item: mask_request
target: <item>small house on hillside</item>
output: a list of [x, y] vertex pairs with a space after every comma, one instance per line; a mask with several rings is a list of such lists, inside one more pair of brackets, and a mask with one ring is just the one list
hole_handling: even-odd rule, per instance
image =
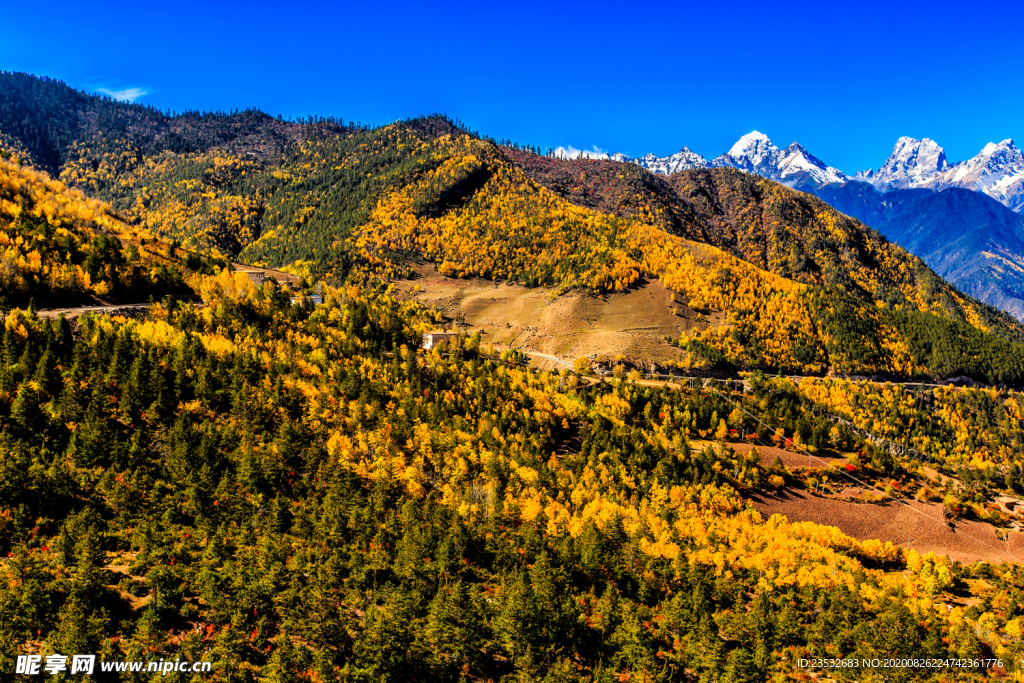
[[448, 332], [436, 330], [428, 332], [423, 335], [422, 348], [430, 350], [439, 345], [446, 343], [460, 335], [456, 332]]

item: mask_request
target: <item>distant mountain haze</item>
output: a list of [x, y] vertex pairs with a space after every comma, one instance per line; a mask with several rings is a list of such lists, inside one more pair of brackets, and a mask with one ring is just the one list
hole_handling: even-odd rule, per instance
[[939, 192], [923, 189], [898, 189], [883, 193], [868, 183], [851, 182], [806, 189], [842, 212], [872, 226], [888, 238], [921, 258], [942, 277], [967, 293], [1010, 313], [1019, 319], [1024, 319], [1024, 217], [1010, 210], [989, 196], [960, 188], [952, 188]]

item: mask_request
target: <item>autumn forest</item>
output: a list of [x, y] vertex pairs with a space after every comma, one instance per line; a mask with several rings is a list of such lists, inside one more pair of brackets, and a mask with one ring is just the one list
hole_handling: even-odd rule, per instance
[[[209, 660], [210, 673], [97, 672], [95, 680], [308, 683], [332, 681], [803, 681], [1024, 680], [1024, 557], [1018, 503], [1024, 505], [1024, 324], [944, 282], [917, 257], [811, 196], [730, 168], [655, 176], [639, 166], [606, 160], [566, 159], [481, 134], [440, 114], [371, 127], [336, 119], [283, 120], [255, 111], [172, 113], [78, 92], [52, 79], [2, 72], [0, 93], [0, 680], [13, 680], [18, 657], [93, 654], [101, 661]], [[501, 319], [473, 326], [402, 292], [424, 267], [446, 282], [477, 282], [605, 301], [658, 281], [669, 291], [686, 331], [658, 341], [677, 361], [594, 354], [550, 360], [490, 339]], [[824, 659], [951, 661], [945, 666], [814, 669], [805, 662]], [[452, 330], [443, 344], [423, 349], [426, 332]], [[875, 526], [841, 526], [843, 509]], [[895, 520], [901, 511], [918, 513], [910, 533]], [[779, 511], [798, 502], [805, 517]], [[64, 670], [52, 680], [85, 680]]]

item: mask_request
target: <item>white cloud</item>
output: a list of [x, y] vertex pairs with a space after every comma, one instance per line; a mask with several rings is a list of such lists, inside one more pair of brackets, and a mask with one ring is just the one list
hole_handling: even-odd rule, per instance
[[149, 90], [137, 87], [126, 88], [119, 90], [115, 90], [110, 88], [100, 87], [97, 91], [119, 101], [135, 102], [139, 98], [149, 94]]
[[609, 159], [608, 153], [594, 145], [591, 150], [583, 150], [574, 148], [571, 144], [567, 148], [560, 146], [554, 149], [555, 157], [565, 157], [571, 159], [582, 157], [593, 159]]

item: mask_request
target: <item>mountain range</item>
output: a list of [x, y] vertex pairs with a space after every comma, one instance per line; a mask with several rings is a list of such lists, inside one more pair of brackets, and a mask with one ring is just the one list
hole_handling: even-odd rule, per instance
[[[908, 251], [814, 196], [737, 168], [694, 168], [667, 175], [611, 160], [559, 159], [490, 140], [439, 114], [372, 128], [319, 119], [287, 123], [257, 111], [176, 115], [77, 93], [59, 82], [0, 72], [0, 566], [0, 670], [64, 667], [62, 652], [97, 653], [101, 661], [212, 662], [221, 680], [241, 681], [750, 681], [807, 679], [797, 656], [940, 661], [1004, 657], [1011, 677], [1019, 673], [1022, 577], [1012, 502], [1023, 493], [1024, 323], [957, 290]], [[820, 188], [862, 188], [857, 209], [894, 221], [890, 199], [911, 217], [937, 210], [963, 214], [969, 229], [987, 218], [926, 200], [982, 196], [998, 221], [1013, 213], [992, 199], [967, 190], [877, 189], [851, 181]], [[747, 170], [785, 166], [795, 180], [808, 155], [752, 138], [729, 157]], [[294, 277], [280, 288], [236, 267], [285, 267]], [[560, 350], [540, 348], [544, 328], [572, 339]], [[429, 330], [453, 321], [461, 329], [428, 348]], [[894, 514], [905, 504], [937, 521], [922, 532], [921, 517]], [[926, 252], [933, 245], [908, 226], [898, 225]]]
[[866, 182], [883, 191], [898, 189], [921, 188], [939, 191], [954, 188], [960, 188], [984, 193], [1016, 212], [1024, 208], [1024, 155], [1010, 138], [997, 143], [989, 143], [973, 158], [953, 164], [948, 163], [943, 148], [928, 138], [919, 140], [902, 136], [897, 142], [891, 155], [880, 169], [864, 171], [855, 175], [852, 179]]
[[685, 147], [678, 153], [664, 157], [649, 154], [635, 159], [619, 152], [610, 156], [612, 160], [636, 163], [655, 173], [666, 175], [696, 168], [729, 167], [756, 174], [793, 187], [803, 188], [853, 181], [867, 183], [883, 192], [900, 189], [926, 189], [936, 191], [958, 188], [980, 192], [989, 196], [1016, 212], [1024, 208], [1024, 155], [1011, 139], [987, 144], [974, 158], [951, 164], [947, 159], [944, 149], [930, 138], [899, 137], [891, 154], [877, 170], [870, 169], [850, 175], [828, 165], [796, 142], [781, 150], [763, 133], [754, 131], [741, 137], [726, 153], [709, 160]]
[[1024, 208], [1024, 156], [1010, 139], [986, 145], [979, 154], [969, 160], [950, 164], [943, 148], [931, 139], [899, 138], [887, 160], [877, 169], [858, 172], [852, 176], [829, 166], [795, 142], [780, 151], [765, 134], [755, 131], [741, 137], [729, 151], [710, 161], [684, 147], [680, 153], [660, 158], [652, 154], [634, 159], [618, 153], [610, 158], [635, 163], [658, 175], [670, 175], [693, 169], [728, 167], [755, 174], [815, 195], [851, 217], [859, 219], [918, 256], [944, 278], [970, 294], [1024, 320], [1024, 219], [1019, 212]]
[[823, 184], [848, 181], [850, 177], [837, 169], [828, 166], [796, 142], [781, 150], [763, 133], [754, 131], [743, 136], [725, 153], [710, 161], [685, 147], [678, 153], [660, 158], [652, 154], [637, 158], [632, 158], [620, 153], [610, 156], [612, 160], [636, 163], [654, 173], [667, 175], [685, 170], [705, 168], [734, 168], [755, 174], [791, 186], [808, 183]]

